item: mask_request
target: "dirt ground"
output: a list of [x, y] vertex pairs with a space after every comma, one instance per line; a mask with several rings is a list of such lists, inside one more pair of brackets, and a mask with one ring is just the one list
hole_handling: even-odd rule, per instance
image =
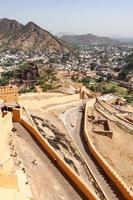
[[[36, 96], [38, 95], [33, 95], [25, 96], [21, 98], [20, 104], [25, 106], [30, 113], [35, 124], [40, 132], [44, 137], [54, 148], [66, 162], [66, 163], [70, 165], [77, 174], [91, 187], [94, 192], [97, 191], [97, 186], [95, 189], [94, 184], [94, 180], [93, 180], [91, 175], [84, 164], [84, 162], [81, 158], [68, 133], [64, 125], [60, 119], [59, 118], [60, 114], [70, 108], [77, 106], [78, 106], [82, 103], [80, 102], [77, 97], [80, 95], [76, 95], [75, 99], [75, 95], [64, 95], [60, 94], [58, 99], [62, 98], [59, 102], [54, 99], [58, 97], [58, 94], [53, 94], [51, 97], [50, 93], [48, 96], [43, 95], [40, 97]], [[26, 113], [23, 112], [23, 113], [26, 117]], [[54, 102], [51, 104], [52, 100]]]
[[[111, 121], [110, 122], [111, 129], [113, 132], [113, 136], [114, 137], [110, 138], [106, 136], [100, 135], [91, 131], [92, 129], [92, 125], [88, 120], [88, 133], [90, 133], [92, 140], [94, 144], [97, 149], [106, 160], [116, 171], [123, 180], [132, 191], [133, 189], [133, 134], [129, 133], [127, 129], [125, 129], [121, 126], [120, 126], [115, 123]], [[98, 118], [99, 116], [101, 119], [105, 119], [105, 117], [94, 109], [87, 112], [91, 113]]]
[[52, 107], [48, 109], [48, 112], [44, 112], [47, 110], [36, 110], [32, 109], [31, 113], [32, 113], [33, 120], [38, 128], [38, 130], [42, 133], [44, 137], [54, 148], [60, 155], [73, 169], [90, 187], [94, 190], [94, 189], [90, 180], [91, 180], [91, 176], [86, 168], [82, 159], [81, 159], [79, 154], [69, 135], [66, 130], [63, 123], [62, 122], [59, 118], [60, 113], [64, 112], [68, 109], [76, 106], [77, 105], [81, 104], [81, 102], [77, 102], [79, 103], [69, 103]]
[[60, 93], [47, 92], [43, 92], [41, 93], [26, 93], [19, 96], [19, 100], [21, 101], [28, 100], [35, 100], [48, 99], [52, 97], [67, 96], [66, 94]]
[[39, 147], [34, 141], [24, 128], [20, 125], [16, 123], [15, 122], [14, 126], [17, 130], [13, 137], [14, 137], [14, 143], [15, 149], [18, 154], [19, 159], [24, 165], [24, 169], [28, 175], [29, 184], [30, 184], [33, 194], [34, 199], [37, 200], [69, 200], [67, 199], [73, 200], [77, 199], [78, 200], [84, 199], [83, 197], [78, 194], [68, 181], [56, 167], [45, 153], [43, 153]]
[[[64, 159], [75, 171], [79, 175], [83, 178], [82, 179], [94, 189], [90, 183], [91, 178], [89, 174], [84, 167], [81, 159], [65, 128], [63, 124], [59, 118], [59, 115], [64, 112], [68, 109], [73, 107], [81, 103], [74, 99], [76, 97], [67, 100], [67, 96], [62, 96], [58, 97], [63, 99], [56, 103], [56, 93], [51, 97], [49, 93], [49, 97], [44, 95], [40, 97], [35, 96], [25, 97], [21, 99], [22, 105], [26, 106], [31, 114], [35, 123], [39, 130], [44, 136], [44, 137], [55, 149]], [[90, 134], [93, 142], [96, 147], [101, 154], [107, 161], [116, 171], [120, 175], [123, 180], [128, 186], [130, 188], [132, 188], [133, 182], [133, 144], [132, 139], [133, 141], [133, 135], [130, 134], [125, 130], [120, 127], [114, 123], [110, 121], [112, 132], [113, 130], [113, 137], [112, 139], [106, 136], [95, 134], [91, 131], [92, 125], [88, 122], [88, 131]], [[97, 117], [100, 116], [100, 118], [104, 119], [104, 117], [94, 109], [92, 111]], [[53, 104], [49, 103], [53, 101]]]
[[28, 108], [33, 109], [31, 108], [36, 109], [40, 109], [45, 108], [45, 109], [52, 106], [56, 105], [65, 104], [65, 103], [79, 101], [79, 94], [69, 95], [68, 95], [61, 93], [38, 93], [40, 94], [36, 93], [35, 94], [33, 93], [29, 93], [31, 94], [26, 94], [19, 97], [19, 104], [24, 107], [30, 109]]

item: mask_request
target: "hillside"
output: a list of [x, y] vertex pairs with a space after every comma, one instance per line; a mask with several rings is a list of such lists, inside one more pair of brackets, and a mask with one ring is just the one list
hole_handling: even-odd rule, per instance
[[54, 36], [47, 31], [39, 27], [39, 26], [32, 22], [30, 22], [25, 25], [20, 24], [20, 23], [15, 20], [6, 19], [6, 18], [0, 20], [0, 50], [14, 49], [25, 50], [23, 51], [31, 50], [35, 50], [40, 51], [44, 50], [55, 51], [69, 51], [69, 47], [68, 47], [62, 42]]
[[93, 43], [104, 44], [119, 44], [119, 41], [112, 39], [108, 37], [102, 37], [90, 34], [86, 34], [82, 35], [65, 35], [59, 38], [68, 43], [69, 43], [77, 45], [89, 45]]
[[11, 20], [4, 18], [5, 19], [0, 19], [0, 48], [2, 48], [14, 34], [20, 31], [23, 27], [24, 26], [15, 20]]

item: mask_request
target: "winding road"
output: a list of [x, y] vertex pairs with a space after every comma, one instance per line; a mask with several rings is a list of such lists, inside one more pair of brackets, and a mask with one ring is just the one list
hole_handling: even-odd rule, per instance
[[112, 182], [106, 175], [99, 164], [97, 162], [89, 150], [84, 139], [83, 124], [83, 114], [81, 111], [81, 106], [79, 107], [73, 108], [68, 110], [60, 115], [60, 117], [64, 124], [71, 137], [78, 149], [81, 155], [95, 179], [98, 184], [103, 192], [104, 196], [109, 200], [117, 200], [115, 199], [123, 200], [125, 199], [121, 193], [115, 186]]

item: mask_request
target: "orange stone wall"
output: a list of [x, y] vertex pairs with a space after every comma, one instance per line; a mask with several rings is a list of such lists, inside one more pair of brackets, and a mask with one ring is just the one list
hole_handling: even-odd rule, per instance
[[5, 103], [6, 102], [17, 102], [18, 100], [18, 90], [17, 86], [0, 86], [0, 99], [3, 99]]

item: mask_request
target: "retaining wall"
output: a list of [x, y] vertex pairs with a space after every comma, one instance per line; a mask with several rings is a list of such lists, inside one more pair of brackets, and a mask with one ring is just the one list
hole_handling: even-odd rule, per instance
[[13, 102], [16, 101], [14, 102], [18, 101], [18, 88], [15, 86], [0, 86], [0, 98], [4, 100], [6, 102]]
[[89, 134], [87, 130], [87, 111], [89, 108], [90, 107], [94, 107], [96, 101], [97, 100], [93, 99], [89, 101], [88, 101], [86, 105], [85, 112], [85, 118], [84, 131], [84, 135], [87, 142], [89, 148], [91, 152], [100, 165], [108, 176], [114, 183], [119, 189], [125, 197], [125, 198], [129, 200], [133, 200], [133, 194], [119, 176], [113, 169], [100, 154], [96, 149], [92, 142], [90, 136], [89, 138]]
[[98, 197], [86, 184], [71, 168], [59, 155], [54, 149], [44, 138], [39, 132], [38, 130], [22, 117], [21, 112], [21, 110], [13, 108], [13, 117], [14, 121], [19, 122], [33, 135], [45, 151], [47, 151], [50, 156], [58, 165], [64, 172], [72, 181], [77, 187], [87, 198], [87, 199], [92, 200], [101, 200]]
[[20, 105], [25, 107], [28, 108], [32, 107], [33, 108], [38, 108], [36, 109], [46, 107], [51, 105], [55, 105], [62, 104], [74, 101], [76, 101], [80, 100], [80, 98], [79, 94], [75, 94], [73, 95], [59, 96], [59, 97], [57, 96], [46, 99], [45, 98], [43, 99], [37, 100], [37, 99], [32, 102], [32, 100], [27, 100], [29, 99], [20, 102]]

